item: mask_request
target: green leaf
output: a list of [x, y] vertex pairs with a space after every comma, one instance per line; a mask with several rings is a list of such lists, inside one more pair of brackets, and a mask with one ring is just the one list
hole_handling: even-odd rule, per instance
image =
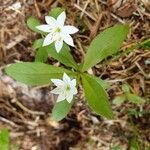
[[5, 128], [1, 130], [0, 133], [0, 150], [9, 150], [9, 136], [8, 129]]
[[123, 84], [122, 87], [122, 91], [125, 93], [129, 93], [130, 92], [130, 88], [132, 88], [127, 84]]
[[109, 149], [112, 150], [121, 150], [121, 147], [118, 145], [114, 146], [113, 146]]
[[33, 31], [40, 33], [44, 33], [43, 32], [37, 29], [36, 26], [40, 25], [40, 22], [38, 20], [33, 17], [29, 17], [27, 20], [27, 25], [29, 28], [30, 29]]
[[40, 39], [35, 40], [32, 46], [32, 48], [36, 49], [42, 47], [43, 42], [44, 40], [42, 38]]
[[126, 93], [126, 96], [129, 102], [135, 103], [138, 104], [144, 104], [145, 102], [146, 101], [142, 98], [134, 94], [128, 93]]
[[101, 78], [91, 75], [87, 75], [94, 79], [105, 89], [106, 89], [110, 88], [110, 84], [108, 83], [107, 82], [107, 81], [101, 79]]
[[150, 38], [144, 41], [145, 42], [139, 43], [142, 45], [139, 47], [144, 48], [150, 50]]
[[62, 78], [64, 72], [68, 74], [68, 75], [72, 77], [76, 77], [76, 74], [73, 72], [63, 68], [57, 67], [50, 65], [45, 64], [43, 63], [37, 62], [31, 63], [33, 62], [25, 62], [23, 63], [16, 63], [9, 66], [5, 69], [6, 73], [13, 78], [18, 81], [24, 83], [28, 85], [46, 85], [51, 83], [50, 79], [55, 78]]
[[136, 138], [132, 138], [134, 139], [131, 139], [130, 143], [130, 147], [129, 150], [141, 150], [140, 147], [138, 140]]
[[116, 96], [113, 101], [114, 106], [115, 105], [119, 105], [118, 106], [122, 104], [126, 99], [126, 96], [124, 95], [119, 95], [121, 96]]
[[68, 103], [68, 101], [67, 100], [63, 100], [65, 101], [57, 102], [54, 106], [52, 112], [52, 119], [56, 120], [54, 121], [59, 121], [66, 117], [66, 116], [70, 110], [73, 103]]
[[83, 74], [81, 77], [85, 95], [87, 99], [89, 105], [96, 113], [105, 117], [109, 119], [112, 119], [113, 116], [111, 108], [109, 103], [107, 94], [103, 87], [99, 84], [99, 82], [93, 78], [86, 74]]
[[52, 44], [48, 46], [44, 47], [50, 55], [52, 57], [60, 62], [65, 65], [71, 67], [75, 69], [79, 68], [78, 67], [71, 54], [70, 53], [70, 49], [68, 45], [64, 43], [62, 48], [60, 52], [58, 53], [56, 52], [54, 44]]
[[48, 54], [44, 47], [40, 47], [36, 53], [35, 60], [37, 62], [45, 62], [47, 60], [48, 56]]
[[64, 10], [65, 12], [65, 9], [61, 7], [56, 7], [52, 9], [49, 13], [49, 15], [55, 18], [56, 19]]
[[95, 65], [99, 62], [108, 57], [114, 54], [118, 51], [121, 46], [123, 42], [126, 38], [128, 33], [128, 26], [126, 25], [116, 25], [112, 27], [107, 29], [100, 34], [91, 42], [90, 47], [89, 47], [85, 57], [83, 66], [82, 70], [83, 72], [88, 70], [89, 68], [94, 66]]

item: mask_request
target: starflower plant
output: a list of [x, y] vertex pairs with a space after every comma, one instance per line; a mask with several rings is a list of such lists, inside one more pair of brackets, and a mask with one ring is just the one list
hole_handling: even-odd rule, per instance
[[76, 27], [69, 25], [64, 25], [66, 17], [66, 13], [63, 11], [57, 18], [57, 19], [54, 18], [50, 16], [46, 16], [45, 19], [45, 20], [47, 24], [43, 24], [43, 25], [36, 26], [36, 28], [44, 32], [48, 33], [45, 38], [43, 42], [43, 46], [45, 46], [49, 45], [54, 42], [55, 44], [55, 48], [58, 53], [59, 53], [63, 46], [63, 41], [69, 45], [73, 47], [74, 47], [74, 43], [72, 37], [70, 35], [75, 33], [79, 31], [78, 30]]
[[[6, 69], [6, 73], [16, 80], [31, 86], [48, 85], [52, 83], [57, 87], [50, 92], [58, 95], [58, 97], [51, 114], [52, 118], [58, 121], [63, 119], [67, 115], [71, 108], [74, 102], [74, 98], [77, 92], [78, 87], [80, 84], [83, 88], [86, 100], [91, 109], [95, 111], [98, 114], [109, 119], [113, 119], [113, 115], [109, 100], [107, 90], [109, 87], [108, 83], [100, 78], [89, 74], [88, 70], [93, 67], [97, 64], [107, 59], [108, 57], [113, 55], [117, 53], [123, 42], [126, 38], [129, 30], [127, 25], [116, 25], [105, 30], [96, 36], [91, 42], [87, 50], [84, 58], [83, 63], [79, 64], [76, 63], [70, 52], [70, 47], [67, 45], [74, 46], [73, 41], [70, 35], [78, 31], [78, 29], [72, 26], [64, 26], [65, 16], [65, 12], [63, 8], [53, 8], [50, 12], [45, 18], [47, 25], [42, 25], [36, 18], [30, 17], [27, 21], [27, 25], [31, 30], [41, 34], [41, 38], [36, 40], [33, 44], [33, 48], [36, 49], [35, 62], [22, 62], [16, 63], [9, 65]], [[49, 56], [61, 63], [64, 67], [60, 64], [60, 68], [50, 64], [44, 64]]]

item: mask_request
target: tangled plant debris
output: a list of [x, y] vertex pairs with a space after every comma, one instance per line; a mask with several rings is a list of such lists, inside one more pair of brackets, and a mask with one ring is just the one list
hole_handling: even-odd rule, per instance
[[[108, 149], [148, 149], [149, 141], [149, 100], [150, 96], [149, 75], [149, 60], [150, 56], [149, 45], [149, 12], [148, 1], [144, 1], [137, 0], [133, 2], [129, 0], [121, 2], [97, 0], [93, 1], [89, 1], [85, 0], [76, 2], [72, 0], [67, 2], [55, 1], [43, 2], [37, 1], [25, 1], [25, 2], [8, 0], [2, 2], [0, 10], [1, 17], [0, 28], [0, 32], [1, 36], [0, 41], [0, 66], [0, 95], [0, 128], [8, 128], [10, 133], [10, 146], [16, 149], [95, 149], [103, 150]], [[75, 47], [71, 47], [70, 51], [78, 65], [84, 62], [83, 58], [87, 54], [87, 50], [93, 38], [105, 29], [118, 23], [129, 24], [130, 30], [128, 37], [118, 52], [110, 56], [103, 60], [87, 72], [106, 81], [103, 85], [109, 96], [110, 103], [113, 110], [114, 120], [108, 120], [96, 114], [88, 108], [83, 93], [80, 81], [76, 76], [68, 74], [66, 69], [75, 72], [77, 68], [73, 62], [69, 67], [66, 62], [57, 61], [58, 57], [54, 53], [50, 55], [49, 46], [42, 47], [43, 40], [46, 35], [45, 33], [31, 46], [32, 41], [41, 36], [29, 31], [26, 27], [25, 23], [28, 16], [35, 16], [40, 20], [39, 25], [44, 21], [44, 16], [54, 16], [55, 20], [64, 9], [57, 8], [57, 12], [52, 12], [52, 9], [60, 5], [64, 6], [67, 13], [66, 24], [75, 26], [80, 29], [78, 33], [73, 36]], [[3, 69], [8, 64], [20, 61], [27, 62], [33, 62], [35, 57], [36, 62], [40, 61], [57, 66], [67, 68], [63, 71], [73, 79], [77, 80], [78, 93], [74, 98], [72, 105], [68, 109], [69, 114], [60, 122], [56, 122], [50, 118], [53, 105], [54, 105], [53, 111], [59, 112], [55, 106], [57, 97], [49, 92], [53, 89], [46, 80], [44, 85], [39, 84], [35, 86], [26, 86], [17, 82], [6, 76]], [[123, 96], [123, 104], [120, 100], [116, 102], [111, 100]], [[123, 91], [123, 85], [129, 86], [128, 92]], [[128, 99], [129, 95], [134, 95], [134, 99]], [[62, 75], [54, 79], [63, 79], [63, 72]], [[65, 42], [64, 46], [67, 52], [69, 50]], [[135, 100], [141, 100], [140, 104]], [[55, 113], [55, 118], [59, 116]], [[52, 48], [55, 49], [55, 44]]]

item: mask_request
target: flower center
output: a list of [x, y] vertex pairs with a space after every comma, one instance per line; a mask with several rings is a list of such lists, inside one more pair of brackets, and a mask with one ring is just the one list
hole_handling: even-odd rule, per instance
[[71, 89], [69, 85], [66, 86], [66, 91], [70, 91], [70, 89]]
[[60, 33], [61, 31], [62, 30], [58, 27], [59, 28], [56, 28], [55, 32], [56, 32]]

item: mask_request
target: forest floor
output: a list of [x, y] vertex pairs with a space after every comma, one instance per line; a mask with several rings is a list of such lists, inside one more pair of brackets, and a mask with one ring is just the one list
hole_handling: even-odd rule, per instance
[[[100, 150], [125, 150], [130, 149], [131, 145], [137, 141], [141, 150], [147, 150], [150, 143], [150, 55], [150, 50], [147, 48], [136, 48], [125, 54], [123, 53], [134, 44], [150, 38], [150, 2], [147, 0], [63, 0], [0, 0], [0, 129], [5, 128], [9, 129], [12, 150]], [[56, 100], [56, 97], [50, 93], [51, 87], [30, 87], [15, 81], [5, 74], [4, 69], [7, 65], [17, 61], [34, 61], [35, 51], [31, 46], [33, 42], [39, 35], [30, 31], [26, 25], [26, 21], [29, 16], [34, 16], [44, 23], [44, 17], [53, 7], [65, 7], [67, 15], [67, 24], [71, 24], [80, 29], [80, 32], [74, 36], [76, 46], [71, 51], [76, 61], [81, 62], [92, 39], [99, 33], [105, 29], [116, 24], [122, 24], [127, 23], [130, 27], [130, 31], [127, 39], [124, 43], [119, 53], [115, 56], [97, 65], [92, 69], [94, 74], [99, 77], [108, 81], [112, 85], [108, 92], [110, 98], [110, 102], [114, 113], [114, 120], [107, 120], [95, 114], [87, 105], [81, 87], [76, 99], [76, 101], [67, 117], [60, 122], [54, 122], [51, 118], [51, 111]], [[121, 85], [127, 83], [132, 87], [133, 92], [146, 100], [145, 105], [136, 105], [132, 103], [126, 102], [119, 106], [113, 104], [112, 102], [115, 96], [122, 94]], [[58, 62], [49, 57], [48, 62], [54, 64]]]

